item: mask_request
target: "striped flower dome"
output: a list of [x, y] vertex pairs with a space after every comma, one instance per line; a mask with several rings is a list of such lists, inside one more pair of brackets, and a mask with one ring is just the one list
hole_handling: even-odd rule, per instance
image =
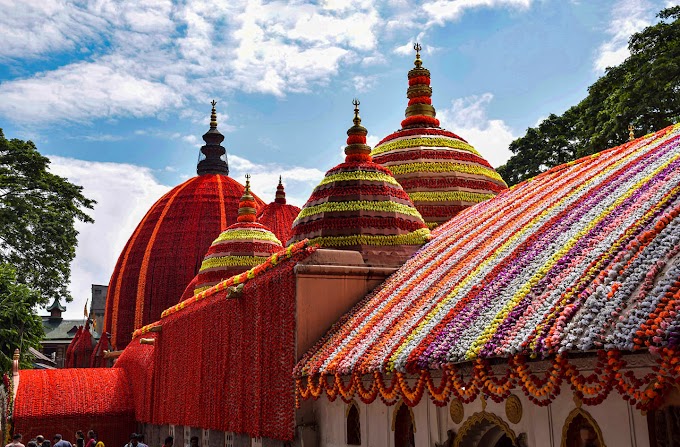
[[258, 216], [258, 221], [272, 230], [279, 240], [284, 242], [290, 239], [292, 224], [300, 212], [300, 208], [296, 206], [287, 203], [284, 187], [280, 176], [276, 192], [275, 201], [270, 203], [263, 208]]
[[273, 254], [283, 249], [281, 242], [266, 226], [256, 222], [256, 202], [250, 190], [249, 176], [247, 174], [245, 189], [239, 204], [237, 223], [231, 225], [215, 239], [204, 258], [199, 272], [194, 281], [194, 293], [199, 293], [232, 276], [239, 274], [260, 264]]
[[366, 262], [373, 265], [400, 265], [424, 243], [429, 239], [429, 232], [419, 212], [389, 170], [373, 162], [370, 155], [370, 146], [366, 145], [367, 130], [362, 126], [358, 108], [359, 102], [355, 100], [354, 126], [347, 131], [346, 161], [327, 171], [325, 177], [315, 189], [293, 224], [292, 235], [289, 244], [308, 238], [311, 242], [326, 247], [360, 251]]
[[408, 103], [400, 130], [386, 137], [376, 145], [371, 154], [375, 162], [390, 169], [394, 176], [408, 194], [430, 228], [445, 222], [464, 209], [493, 197], [508, 186], [494, 169], [474, 148], [458, 135], [441, 128], [431, 101], [430, 71], [423, 67], [419, 52], [421, 48], [417, 43], [415, 66], [408, 74], [409, 86], [407, 91]]

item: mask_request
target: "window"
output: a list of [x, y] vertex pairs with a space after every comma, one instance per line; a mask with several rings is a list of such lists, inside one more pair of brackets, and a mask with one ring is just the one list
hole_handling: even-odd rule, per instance
[[358, 408], [356, 402], [351, 402], [348, 406], [346, 413], [346, 441], [348, 445], [361, 445], [361, 431], [360, 416]]
[[262, 447], [263, 444], [261, 436], [260, 438], [251, 438], [251, 447]]
[[231, 432], [226, 432], [225, 435], [225, 447], [234, 447], [234, 434]]
[[394, 431], [395, 447], [414, 447], [415, 443], [414, 436], [415, 430], [413, 421], [412, 410], [402, 401], [395, 410], [396, 412], [394, 419]]

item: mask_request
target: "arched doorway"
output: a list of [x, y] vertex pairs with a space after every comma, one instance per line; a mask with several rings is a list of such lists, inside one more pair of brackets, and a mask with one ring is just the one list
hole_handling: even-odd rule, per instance
[[597, 423], [588, 412], [580, 408], [576, 408], [568, 416], [563, 427], [561, 447], [605, 447], [600, 428]]
[[510, 428], [507, 423], [495, 414], [484, 411], [472, 415], [461, 427], [453, 447], [512, 447], [517, 445], [515, 433]]
[[346, 443], [349, 445], [361, 445], [361, 431], [360, 416], [358, 407], [356, 402], [352, 401], [348, 406], [346, 412]]
[[395, 409], [395, 412], [393, 416], [393, 424], [392, 428], [394, 432], [395, 447], [415, 447], [415, 424], [412, 409], [400, 401]]

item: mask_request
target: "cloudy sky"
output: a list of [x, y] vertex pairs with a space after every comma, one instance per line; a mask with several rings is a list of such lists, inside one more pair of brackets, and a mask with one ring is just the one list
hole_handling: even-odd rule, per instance
[[301, 205], [327, 169], [340, 161], [345, 131], [351, 125], [352, 97], [360, 97], [362, 116], [372, 144], [398, 128], [406, 105], [406, 76], [414, 58], [412, 42], [422, 43], [424, 66], [432, 70], [433, 103], [444, 126], [469, 140], [495, 167], [509, 158], [508, 143], [551, 113], [560, 113], [586, 96], [586, 88], [609, 66], [618, 64], [627, 56], [626, 43], [631, 34], [654, 22], [657, 11], [677, 1], [657, 0], [382, 0], [215, 1], [211, 0], [45, 0], [30, 2], [0, 0], [0, 126], [8, 138], [32, 139], [52, 160], [52, 170], [84, 186], [86, 195], [97, 200], [94, 225], [82, 226], [71, 288], [75, 298], [67, 313], [73, 317], [80, 317], [91, 283], [106, 284], [121, 248], [149, 206], [168, 189], [194, 174], [201, 136], [207, 129], [211, 99], [218, 100], [219, 127], [224, 134], [232, 176], [240, 180], [247, 171], [253, 175], [254, 191], [267, 201], [272, 200], [278, 175], [283, 174], [290, 202]]

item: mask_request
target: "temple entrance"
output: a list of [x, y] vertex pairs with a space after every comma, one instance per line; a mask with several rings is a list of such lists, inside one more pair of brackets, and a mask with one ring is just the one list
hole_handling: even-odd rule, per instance
[[516, 437], [514, 433], [502, 419], [492, 413], [482, 412], [473, 415], [464, 423], [460, 430], [454, 446], [457, 447], [511, 447], [516, 446]]
[[393, 424], [395, 447], [415, 447], [415, 440], [414, 436], [415, 430], [412, 410], [406, 405], [401, 402], [396, 410], [396, 413], [393, 419]]
[[596, 422], [589, 413], [581, 408], [576, 408], [568, 416], [563, 429], [562, 447], [605, 447], [600, 429]]

